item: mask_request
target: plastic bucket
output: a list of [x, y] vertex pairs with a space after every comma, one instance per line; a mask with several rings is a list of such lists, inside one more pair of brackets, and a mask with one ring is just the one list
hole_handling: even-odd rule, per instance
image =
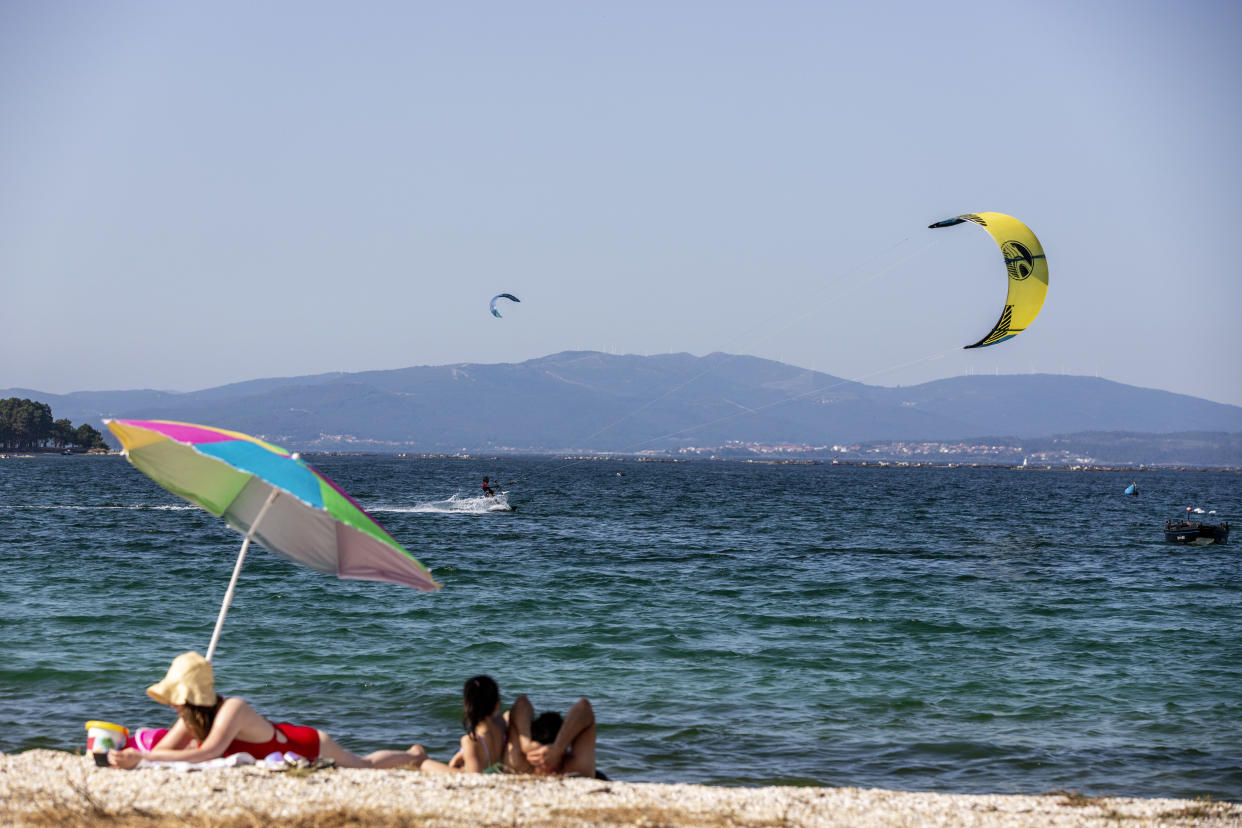
[[108, 722], [92, 720], [87, 722], [85, 726], [87, 733], [87, 752], [93, 754], [96, 764], [102, 766], [107, 766], [107, 752], [112, 749], [121, 749], [127, 746], [129, 735], [129, 730], [123, 726]]

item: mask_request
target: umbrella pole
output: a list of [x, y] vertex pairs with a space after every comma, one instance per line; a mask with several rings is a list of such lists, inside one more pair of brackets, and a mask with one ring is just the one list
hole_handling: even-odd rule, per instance
[[226, 615], [231, 603], [236, 585], [241, 571], [248, 548], [255, 533], [266, 512], [279, 493], [279, 489], [273, 488], [252, 524], [243, 541], [216, 623], [206, 656], [206, 660], [210, 662], [214, 654]]

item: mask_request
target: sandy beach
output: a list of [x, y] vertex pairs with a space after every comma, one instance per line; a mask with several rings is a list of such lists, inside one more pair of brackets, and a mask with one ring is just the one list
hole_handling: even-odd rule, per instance
[[272, 772], [254, 766], [190, 772], [159, 768], [124, 771], [96, 767], [89, 757], [59, 751], [36, 750], [0, 756], [0, 822], [15, 825], [253, 826], [277, 820], [283, 825], [498, 826], [926, 826], [1242, 826], [1242, 804], [1193, 800], [1084, 797], [1070, 792], [1036, 796], [939, 794], [851, 788], [772, 787], [750, 788], [485, 775], [424, 776], [412, 771], [327, 770]]

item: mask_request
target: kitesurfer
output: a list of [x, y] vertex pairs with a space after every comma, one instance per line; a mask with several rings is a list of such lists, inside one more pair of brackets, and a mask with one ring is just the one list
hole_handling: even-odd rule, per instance
[[489, 477], [484, 475], [482, 482], [482, 489], [486, 497], [495, 497], [497, 487], [489, 483]]

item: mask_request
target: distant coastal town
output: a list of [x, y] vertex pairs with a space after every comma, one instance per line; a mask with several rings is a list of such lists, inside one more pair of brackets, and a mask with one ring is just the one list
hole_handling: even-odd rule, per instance
[[[932, 467], [936, 468], [983, 467], [1034, 470], [1105, 471], [1141, 472], [1163, 470], [1242, 472], [1242, 463], [1142, 462], [1109, 462], [1068, 451], [1022, 453], [1019, 447], [989, 444], [921, 442], [913, 443], [898, 442], [864, 445], [809, 446], [748, 444], [717, 447], [689, 447], [672, 451], [645, 451], [632, 454], [570, 451], [552, 452], [504, 448], [494, 452], [423, 453], [399, 452], [394, 456], [406, 459], [500, 459], [507, 456], [554, 456], [565, 460], [606, 462], [677, 463], [718, 461], [778, 465], [828, 465], [897, 468]], [[306, 456], [362, 456], [379, 453], [367, 451], [308, 451]]]
[[1189, 432], [1173, 434], [1143, 434], [1124, 432], [1089, 432], [1028, 439], [1004, 437], [957, 440], [892, 440], [820, 445], [731, 441], [721, 446], [689, 446], [670, 451], [651, 453], [690, 458], [815, 460], [840, 464], [985, 465], [1045, 468], [1207, 468], [1242, 469], [1242, 435], [1213, 432]]
[[891, 441], [818, 446], [794, 444], [752, 444], [734, 443], [719, 447], [689, 447], [678, 450], [679, 455], [702, 457], [744, 455], [766, 457], [824, 457], [830, 454], [837, 464], [906, 461], [939, 465], [969, 463], [1013, 465], [1085, 466], [1099, 464], [1101, 460], [1089, 453], [1071, 448], [1048, 448], [1029, 450], [1017, 442], [953, 441]]
[[[999, 436], [948, 440], [887, 440], [826, 443], [749, 441], [738, 439], [711, 445], [668, 445], [633, 451], [590, 450], [572, 447], [492, 445], [461, 448], [450, 452], [403, 452], [404, 445], [370, 439], [362, 435], [320, 435], [320, 442], [336, 442], [340, 448], [306, 446], [304, 451], [322, 454], [396, 454], [402, 457], [475, 457], [491, 455], [571, 455], [581, 458], [659, 461], [684, 460], [737, 460], [754, 462], [823, 463], [846, 465], [947, 466], [997, 466], [1026, 468], [1095, 469], [1242, 469], [1242, 433], [1212, 431], [1208, 432], [1148, 433], [1100, 431], [1027, 438]], [[0, 457], [41, 454], [105, 454], [114, 453], [99, 430], [85, 423], [77, 426], [67, 419], [55, 419], [49, 404], [11, 396], [0, 400]]]

